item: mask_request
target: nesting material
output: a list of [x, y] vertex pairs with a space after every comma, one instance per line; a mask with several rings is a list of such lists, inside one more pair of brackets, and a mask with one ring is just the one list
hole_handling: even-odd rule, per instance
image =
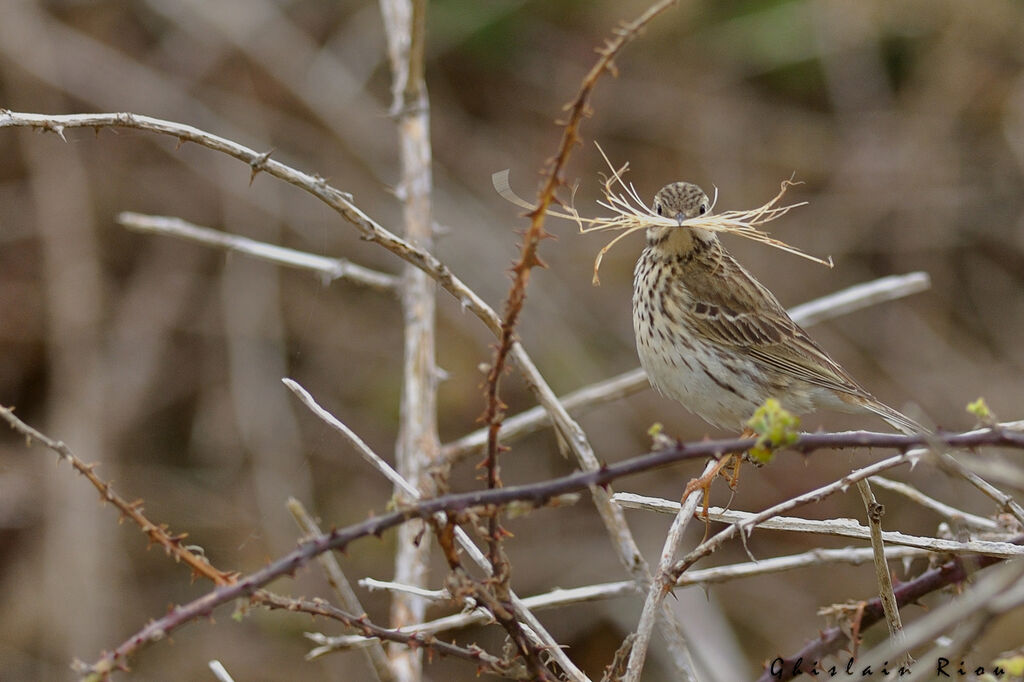
[[[632, 183], [626, 183], [623, 178], [628, 169], [628, 162], [616, 170], [598, 144], [598, 148], [611, 171], [610, 175], [603, 177], [603, 199], [596, 203], [611, 211], [613, 215], [591, 218], [582, 216], [572, 201], [561, 209], [548, 209], [547, 216], [576, 221], [581, 233], [604, 232], [621, 232], [603, 247], [595, 258], [593, 280], [594, 285], [599, 285], [598, 271], [604, 256], [615, 244], [633, 232], [657, 226], [685, 229], [697, 228], [736, 235], [771, 246], [833, 268], [832, 258], [821, 259], [772, 237], [760, 227], [785, 215], [791, 210], [807, 203], [781, 204], [788, 188], [799, 183], [789, 179], [782, 182], [778, 193], [766, 203], [754, 209], [728, 211], [718, 214], [713, 212], [718, 193], [716, 188], [711, 210], [704, 215], [679, 221], [674, 218], [659, 215], [641, 199]], [[528, 209], [535, 208], [511, 192], [506, 171], [494, 175], [496, 191], [511, 202]]]

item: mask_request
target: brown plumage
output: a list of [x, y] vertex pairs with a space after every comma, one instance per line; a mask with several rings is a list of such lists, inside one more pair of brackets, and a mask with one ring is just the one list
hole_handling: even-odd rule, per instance
[[[875, 399], [797, 325], [773, 295], [725, 250], [715, 233], [697, 228], [653, 227], [647, 230], [647, 245], [637, 263], [634, 275], [633, 316], [639, 358], [653, 386], [712, 424], [726, 428], [739, 428], [768, 397], [777, 398], [785, 409], [800, 414], [823, 408], [847, 412], [874, 412], [902, 432], [917, 433], [926, 430], [911, 419]], [[655, 196], [654, 208], [660, 214], [680, 221], [710, 212], [710, 203], [704, 192], [694, 184], [678, 182], [663, 187]]]

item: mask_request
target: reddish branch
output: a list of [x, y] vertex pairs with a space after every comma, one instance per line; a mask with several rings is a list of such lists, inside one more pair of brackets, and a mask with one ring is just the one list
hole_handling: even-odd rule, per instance
[[[1006, 560], [995, 557], [976, 555], [968, 555], [955, 558], [935, 568], [929, 569], [916, 578], [893, 589], [899, 607], [913, 604], [926, 595], [943, 588], [963, 582], [972, 571], [981, 569]], [[783, 681], [792, 679], [799, 674], [810, 674], [813, 669], [823, 670], [819, 663], [828, 656], [835, 654], [851, 643], [848, 635], [839, 625], [826, 630], [797, 653], [784, 659], [776, 659], [768, 664], [757, 682]], [[880, 598], [876, 597], [863, 603], [856, 625], [856, 631], [861, 632], [884, 618], [884, 612]], [[1024, 534], [1006, 541], [1015, 544], [1024, 544]]]
[[[102, 675], [122, 665], [125, 659], [146, 644], [163, 638], [184, 624], [210, 614], [216, 607], [240, 598], [248, 597], [275, 579], [295, 572], [323, 552], [344, 549], [355, 540], [369, 536], [380, 536], [384, 531], [416, 518], [427, 519], [440, 512], [457, 515], [472, 511], [481, 515], [513, 502], [527, 502], [538, 508], [560, 495], [607, 484], [621, 477], [654, 469], [684, 460], [719, 456], [725, 453], [746, 450], [754, 445], [755, 439], [729, 439], [685, 444], [637, 457], [596, 470], [579, 472], [563, 477], [527, 485], [474, 491], [434, 498], [304, 541], [293, 551], [261, 569], [230, 584], [222, 586], [184, 605], [173, 608], [161, 618], [151, 622], [113, 651], [105, 653], [88, 671]], [[822, 448], [839, 449], [862, 447], [895, 449], [904, 451], [912, 447], [940, 442], [952, 447], [1004, 446], [1024, 449], [1024, 433], [997, 427], [968, 433], [944, 433], [921, 435], [910, 435], [857, 432], [804, 434], [787, 449], [808, 453]]]
[[[482, 466], [486, 468], [488, 489], [501, 486], [498, 456], [500, 450], [499, 433], [504, 417], [505, 406], [499, 396], [499, 386], [515, 336], [515, 330], [526, 296], [526, 291], [532, 269], [538, 266], [545, 267], [538, 252], [541, 241], [550, 236], [544, 228], [546, 213], [551, 204], [556, 202], [555, 191], [565, 184], [562, 174], [574, 146], [581, 141], [579, 127], [584, 117], [591, 115], [589, 100], [599, 78], [607, 71], [615, 75], [614, 57], [636, 37], [646, 24], [679, 0], [662, 0], [649, 8], [633, 22], [623, 24], [599, 51], [599, 57], [583, 80], [576, 96], [565, 108], [569, 112], [557, 151], [547, 162], [535, 208], [527, 215], [532, 222], [524, 235], [519, 259], [512, 267], [512, 284], [506, 302], [499, 337], [499, 342], [486, 380], [486, 408], [482, 419], [488, 426], [487, 454]], [[489, 522], [490, 559], [497, 576], [503, 572], [502, 566], [507, 563], [500, 556], [501, 528], [496, 514]]]
[[190, 549], [184, 542], [188, 533], [173, 535], [168, 532], [166, 524], [156, 525], [143, 514], [141, 500], [129, 501], [117, 494], [109, 483], [98, 477], [94, 471], [96, 465], [84, 464], [63, 442], [54, 440], [24, 423], [14, 415], [13, 409], [0, 406], [0, 416], [7, 421], [14, 430], [22, 434], [30, 441], [35, 440], [43, 444], [62, 458], [66, 460], [98, 490], [103, 501], [110, 503], [118, 509], [123, 517], [132, 521], [146, 534], [150, 542], [162, 546], [165, 552], [191, 568], [193, 575], [204, 576], [219, 586], [232, 584], [239, 574], [218, 570], [203, 556]]

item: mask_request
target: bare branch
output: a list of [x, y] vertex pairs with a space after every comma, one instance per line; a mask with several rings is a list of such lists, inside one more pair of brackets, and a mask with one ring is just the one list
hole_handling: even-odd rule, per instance
[[[396, 117], [402, 176], [396, 193], [402, 201], [405, 238], [428, 253], [433, 249], [432, 193], [433, 187], [429, 100], [424, 81], [424, 54], [426, 39], [426, 0], [380, 0], [395, 96], [392, 112]], [[401, 298], [404, 325], [403, 342], [403, 372], [399, 431], [396, 447], [396, 467], [403, 477], [425, 496], [434, 496], [438, 486], [429, 473], [439, 456], [440, 446], [437, 422], [437, 370], [435, 354], [435, 321], [436, 289], [429, 276], [416, 265], [406, 264], [402, 277]], [[417, 523], [400, 527], [394, 560], [396, 580], [422, 586], [426, 584], [432, 542], [416, 542], [421, 529]], [[397, 627], [423, 622], [428, 602], [414, 595], [397, 593], [392, 596], [391, 625]], [[422, 652], [408, 648], [391, 653], [400, 679], [406, 682], [419, 682], [422, 677]]]
[[[776, 516], [759, 521], [761, 514], [712, 507], [707, 511], [711, 521], [743, 526], [749, 534], [753, 529], [776, 530], [864, 539], [871, 539], [871, 530], [853, 519], [837, 519], [819, 520]], [[940, 553], [965, 554], [980, 554], [1004, 558], [1024, 555], [1024, 548], [1005, 542], [982, 540], [970, 540], [963, 542], [946, 539], [910, 535], [895, 531], [883, 531], [881, 537], [885, 543]], [[678, 514], [679, 503], [663, 499], [646, 497], [629, 493], [616, 493], [614, 499], [626, 508], [641, 509], [668, 514]]]
[[876, 501], [867, 478], [857, 482], [857, 486], [865, 505], [869, 525], [871, 542], [877, 581], [879, 588], [879, 596], [883, 609], [891, 638], [895, 640], [902, 640], [902, 631], [903, 627], [897, 603], [893, 591], [892, 581], [885, 555], [885, 548], [882, 536], [881, 519], [884, 513], [884, 506]]
[[[334, 591], [343, 610], [361, 615], [366, 612], [333, 553], [324, 553], [318, 557], [328, 581]], [[371, 668], [380, 682], [390, 682], [396, 679], [390, 668], [388, 659], [379, 641], [373, 641], [362, 649]], [[322, 531], [299, 500], [290, 497], [287, 506], [295, 521], [307, 538], [322, 535]]]
[[281, 266], [306, 270], [318, 273], [327, 282], [339, 279], [346, 280], [388, 293], [394, 293], [398, 285], [398, 277], [354, 264], [344, 258], [330, 258], [262, 242], [197, 225], [175, 217], [155, 216], [123, 211], [117, 217], [117, 222], [130, 230], [180, 238], [227, 251], [240, 253]]
[[25, 127], [62, 134], [65, 129], [74, 128], [100, 129], [105, 127], [138, 129], [169, 136], [181, 142], [192, 142], [242, 161], [254, 172], [264, 172], [309, 193], [320, 200], [357, 228], [364, 239], [379, 244], [399, 257], [421, 269], [434, 279], [459, 302], [481, 319], [493, 333], [500, 331], [500, 318], [482, 299], [451, 273], [447, 266], [429, 252], [394, 234], [370, 218], [353, 203], [351, 196], [330, 185], [318, 175], [310, 175], [270, 158], [269, 153], [261, 153], [233, 141], [185, 124], [131, 113], [109, 113], [58, 115], [18, 113], [0, 109], [0, 128]]
[[[663, 611], [663, 601], [673, 587], [676, 578], [670, 575], [673, 559], [679, 547], [685, 530], [703, 496], [696, 494], [699, 488], [691, 490], [688, 485], [680, 508], [666, 537], [660, 557], [656, 576], [648, 591], [633, 641], [624, 678], [624, 682], [638, 682], [643, 669], [653, 629], [659, 613]], [[715, 459], [707, 463], [703, 476], [712, 475], [717, 471], [718, 463]], [[688, 676], [684, 679], [695, 679], [691, 665], [682, 672]]]
[[949, 520], [956, 520], [978, 529], [988, 531], [998, 531], [1002, 528], [998, 522], [988, 518], [979, 516], [948, 505], [925, 494], [908, 484], [883, 477], [877, 476], [871, 479], [872, 483], [877, 486], [901, 494], [922, 506], [931, 510]]
[[55, 440], [26, 424], [14, 415], [13, 409], [0, 406], [0, 416], [17, 432], [26, 437], [27, 444], [34, 440], [40, 442], [63, 459], [67, 461], [99, 491], [101, 499], [117, 508], [123, 517], [129, 519], [143, 531], [151, 542], [160, 545], [167, 553], [191, 568], [194, 575], [202, 575], [217, 585], [231, 585], [238, 574], [219, 570], [213, 566], [198, 547], [185, 544], [187, 534], [171, 535], [164, 524], [155, 524], [143, 514], [141, 500], [130, 502], [115, 492], [110, 484], [97, 476], [94, 471], [95, 465], [84, 464], [63, 442]]

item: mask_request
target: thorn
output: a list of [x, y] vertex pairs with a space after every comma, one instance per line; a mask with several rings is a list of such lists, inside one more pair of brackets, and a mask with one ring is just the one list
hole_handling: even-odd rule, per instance
[[276, 150], [272, 149], [259, 155], [251, 161], [249, 163], [251, 169], [250, 173], [249, 186], [251, 187], [257, 174], [265, 169], [265, 163], [269, 160], [271, 155]]

